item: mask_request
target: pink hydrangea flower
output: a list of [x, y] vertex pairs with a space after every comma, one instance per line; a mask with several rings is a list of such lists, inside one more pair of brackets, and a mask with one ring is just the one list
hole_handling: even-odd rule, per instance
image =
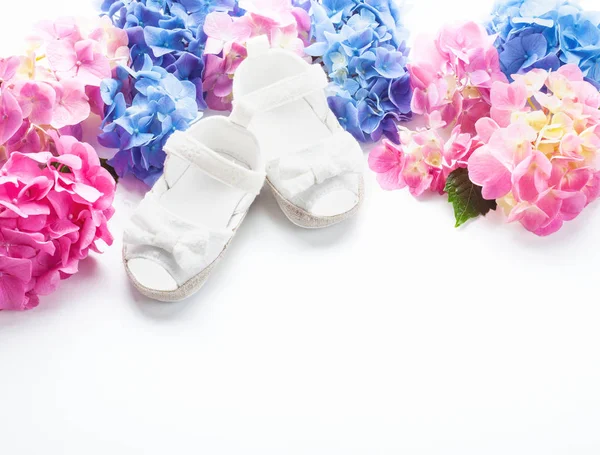
[[203, 78], [203, 87], [206, 92], [206, 101], [209, 108], [219, 110], [231, 110], [231, 101], [232, 79], [237, 67], [246, 56], [245, 46], [247, 39], [262, 35], [268, 36], [272, 47], [283, 48], [304, 56], [304, 48], [309, 44], [310, 28], [310, 18], [307, 12], [300, 8], [293, 6], [291, 0], [240, 0], [239, 6], [247, 12], [242, 17], [231, 17], [227, 13], [217, 11], [208, 14], [203, 28], [207, 38], [205, 50], [206, 60], [206, 68]]
[[233, 42], [230, 49], [224, 58], [210, 54], [206, 55], [203, 86], [207, 90], [206, 99], [208, 106], [213, 109], [220, 110], [229, 110], [231, 106], [232, 100], [233, 76], [237, 68], [247, 55], [245, 47]]
[[221, 53], [226, 45], [231, 46], [232, 43], [245, 42], [251, 35], [251, 30], [246, 27], [239, 21], [234, 21], [234, 18], [223, 12], [213, 12], [207, 16], [204, 26], [204, 30], [207, 35], [207, 40], [205, 48], [205, 53], [209, 55], [216, 55]]
[[408, 187], [413, 195], [418, 196], [427, 191], [443, 193], [449, 173], [459, 168], [466, 168], [469, 157], [480, 144], [475, 138], [477, 120], [490, 114], [490, 92], [494, 83], [507, 81], [500, 69], [498, 53], [493, 44], [493, 40], [480, 25], [471, 22], [455, 27], [444, 27], [433, 40], [421, 39], [416, 42], [413, 61], [408, 65], [413, 89], [412, 110], [415, 114], [424, 116], [427, 125], [425, 129], [413, 132], [401, 128], [401, 145], [397, 146], [387, 143], [372, 152], [369, 159], [372, 169], [379, 174], [378, 180], [385, 189], [397, 189]]
[[419, 196], [428, 191], [442, 194], [448, 177], [451, 172], [459, 168], [466, 168], [468, 159], [478, 144], [470, 134], [462, 133], [460, 127], [455, 127], [448, 139], [444, 140], [436, 129], [427, 129], [414, 132], [403, 128], [400, 135], [401, 143], [398, 147], [387, 140], [370, 152], [368, 163], [371, 169], [378, 174], [377, 179], [383, 189], [392, 190], [407, 188], [415, 196]]
[[36, 145], [40, 145], [36, 137], [38, 131], [58, 130], [68, 127], [78, 132], [78, 125], [94, 113], [102, 115], [100, 92], [100, 84], [103, 79], [111, 77], [114, 68], [129, 58], [127, 33], [113, 26], [108, 18], [99, 18], [83, 22], [70, 18], [63, 18], [55, 21], [45, 21], [39, 24], [28, 41], [30, 50], [27, 56], [0, 59], [0, 166], [12, 151], [36, 151]]
[[369, 157], [369, 164], [382, 187], [389, 190], [407, 188], [416, 197], [428, 191], [443, 193], [449, 174], [460, 168], [467, 168], [470, 180], [481, 188], [481, 197], [495, 201], [505, 212], [509, 222], [519, 222], [528, 230], [542, 236], [554, 233], [567, 221], [573, 220], [600, 195], [600, 95], [595, 87], [585, 81], [581, 70], [575, 65], [565, 65], [554, 73], [536, 69], [522, 75], [514, 75], [514, 83], [509, 83], [501, 71], [497, 52], [493, 45], [494, 37], [489, 35], [478, 24], [469, 23], [454, 27], [444, 27], [434, 41], [416, 40], [413, 62], [409, 66], [414, 93], [412, 111], [424, 117], [427, 127], [414, 132], [401, 128], [400, 146], [387, 142], [373, 150]]
[[478, 139], [484, 144], [472, 153], [468, 161], [469, 176], [474, 183], [481, 186], [483, 198], [496, 200], [506, 213], [509, 222], [518, 221], [528, 230], [542, 236], [557, 232], [564, 223], [577, 217], [585, 207], [600, 196], [600, 110], [600, 93], [584, 80], [580, 69], [575, 65], [566, 65], [553, 74], [538, 69], [530, 74], [518, 77], [512, 84], [500, 82], [493, 83], [491, 94], [492, 109], [490, 117], [481, 119], [477, 124]]
[[115, 66], [129, 56], [126, 33], [112, 26], [106, 18], [81, 23], [70, 17], [40, 24], [29, 41], [31, 52], [26, 56], [0, 60], [0, 310], [26, 310], [38, 305], [40, 296], [55, 291], [59, 281], [77, 273], [79, 261], [87, 257], [89, 251], [99, 251], [99, 241], [111, 245], [112, 239], [107, 224], [114, 211], [112, 205], [116, 182], [101, 165], [95, 149], [79, 140], [82, 130], [81, 124], [94, 112], [100, 115], [99, 86], [102, 79], [110, 77]]
[[49, 150], [36, 153], [14, 152], [0, 171], [0, 310], [27, 310], [39, 305], [39, 295], [47, 295], [55, 290], [60, 280], [65, 279], [77, 272], [79, 261], [86, 258], [90, 250], [99, 252], [99, 240], [110, 246], [113, 240], [106, 224], [114, 212], [112, 205], [115, 189], [115, 181], [101, 165], [92, 147], [71, 137], [52, 134], [48, 142]]
[[66, 79], [77, 79], [84, 85], [99, 86], [102, 80], [110, 76], [111, 72], [110, 63], [107, 57], [94, 49], [96, 42], [90, 38], [73, 43], [63, 40], [58, 40], [48, 44], [47, 51], [47, 56], [50, 64], [56, 73], [59, 80]]
[[408, 65], [414, 92], [412, 103], [412, 110], [415, 114], [424, 115], [428, 119], [435, 114], [439, 114], [445, 126], [461, 125], [464, 133], [475, 134], [475, 120], [489, 114], [490, 104], [490, 90], [494, 82], [499, 81], [506, 82], [506, 78], [500, 69], [498, 53], [494, 46], [494, 37], [490, 37], [482, 26], [469, 22], [455, 27], [447, 26], [440, 31], [433, 42], [425, 39], [417, 40], [412, 63]]

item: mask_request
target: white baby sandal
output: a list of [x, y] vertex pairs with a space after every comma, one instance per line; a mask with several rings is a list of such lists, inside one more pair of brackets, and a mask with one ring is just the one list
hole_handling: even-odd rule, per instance
[[282, 49], [270, 49], [268, 40], [264, 35], [247, 41], [248, 58], [242, 62], [236, 72], [233, 87], [234, 108], [230, 119], [254, 133], [258, 140], [267, 165], [267, 181], [285, 215], [296, 225], [306, 228], [323, 228], [340, 222], [354, 215], [358, 210], [363, 198], [364, 186], [363, 174], [364, 162], [361, 148], [352, 135], [344, 131], [328, 105], [324, 89], [328, 83], [327, 77], [319, 65], [311, 65], [295, 54]]
[[246, 129], [234, 124], [224, 117], [208, 117], [197, 123], [187, 131], [174, 133], [164, 146], [167, 157], [164, 173], [138, 207], [125, 230], [123, 256], [128, 275], [135, 287], [145, 296], [162, 301], [179, 301], [197, 292], [203, 285], [235, 234], [264, 183], [265, 169], [256, 140]]

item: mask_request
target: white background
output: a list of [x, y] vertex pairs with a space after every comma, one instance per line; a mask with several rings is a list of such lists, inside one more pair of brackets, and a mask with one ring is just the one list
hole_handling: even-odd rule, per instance
[[[505, 225], [497, 214], [454, 230], [452, 208], [439, 196], [419, 203], [406, 192], [384, 193], [369, 172], [366, 204], [357, 219], [323, 231], [304, 231], [289, 224], [268, 192], [261, 195], [227, 254], [201, 293], [180, 304], [151, 303], [135, 293], [122, 269], [120, 234], [141, 193], [126, 182], [120, 186], [116, 203], [117, 213], [111, 225], [117, 242], [106, 254], [85, 260], [79, 273], [33, 311], [20, 314], [0, 312], [0, 453], [7, 455], [188, 455], [355, 455], [597, 455], [600, 451], [600, 302], [598, 298], [600, 204], [594, 205], [552, 238], [536, 238], [517, 225]], [[35, 20], [69, 14], [94, 14], [87, 0], [31, 0], [5, 2], [0, 30], [0, 53], [16, 50]], [[418, 0], [407, 20], [411, 29], [433, 31], [446, 20], [481, 19], [492, 5], [489, 1]]]

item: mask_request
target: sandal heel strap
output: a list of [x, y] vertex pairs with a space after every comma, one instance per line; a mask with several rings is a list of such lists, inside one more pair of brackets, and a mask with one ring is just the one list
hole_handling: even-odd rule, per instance
[[307, 70], [295, 76], [283, 79], [273, 84], [257, 90], [246, 95], [240, 99], [234, 102], [234, 105], [230, 120], [239, 125], [245, 127], [249, 125], [252, 119], [257, 113], [269, 111], [304, 98], [317, 91], [323, 90], [328, 84], [328, 80], [326, 75], [320, 65], [311, 65]]
[[227, 185], [244, 191], [251, 194], [255, 195], [259, 194], [263, 186], [266, 174], [248, 169], [241, 166], [232, 161], [225, 158], [197, 140], [187, 133], [178, 131], [171, 136], [164, 147], [166, 153], [172, 155], [177, 156], [195, 165], [204, 172], [219, 181]]

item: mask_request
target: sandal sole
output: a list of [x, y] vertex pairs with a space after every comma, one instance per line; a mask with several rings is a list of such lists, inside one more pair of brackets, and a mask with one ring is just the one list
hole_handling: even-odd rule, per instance
[[316, 216], [293, 204], [282, 196], [279, 191], [273, 186], [268, 178], [266, 179], [268, 184], [272, 191], [279, 206], [289, 220], [296, 225], [306, 229], [317, 229], [329, 227], [342, 222], [350, 218], [356, 214], [362, 205], [364, 197], [364, 178], [361, 177], [359, 186], [358, 203], [350, 210], [341, 214], [333, 216]]

